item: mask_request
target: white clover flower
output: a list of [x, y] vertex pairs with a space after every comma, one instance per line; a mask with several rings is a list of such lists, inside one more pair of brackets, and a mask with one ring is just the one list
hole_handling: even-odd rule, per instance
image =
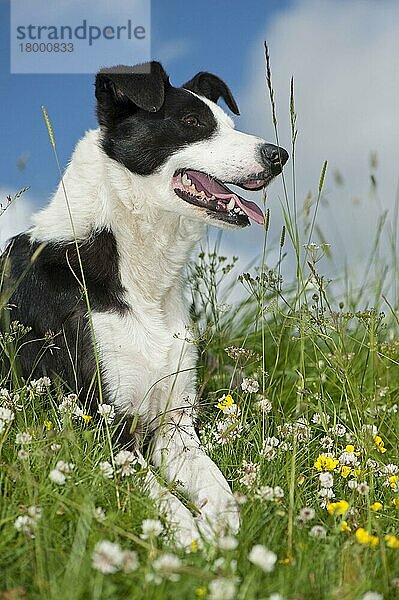
[[358, 481], [354, 479], [352, 479], [348, 481], [347, 484], [349, 488], [349, 489], [353, 490], [357, 489]]
[[36, 525], [36, 520], [28, 515], [21, 515], [23, 516], [18, 516], [14, 523], [15, 530], [22, 532], [30, 538], [35, 538], [34, 532]]
[[50, 447], [51, 450], [55, 452], [59, 451], [61, 448], [62, 447], [61, 444], [56, 443], [52, 443]]
[[258, 497], [262, 500], [266, 501], [270, 501], [274, 500], [274, 491], [273, 487], [269, 486], [263, 486], [259, 488], [258, 488], [255, 493], [257, 497]]
[[312, 537], [321, 539], [325, 538], [327, 533], [325, 528], [323, 526], [319, 525], [315, 525], [310, 529], [309, 534]]
[[357, 488], [356, 488], [359, 494], [360, 493], [362, 495], [367, 495], [369, 491], [369, 487], [366, 482], [360, 482], [359, 484], [358, 482]]
[[242, 381], [241, 385], [241, 389], [245, 392], [245, 391], [249, 393], [257, 393], [259, 390], [259, 383], [255, 380], [251, 378], [244, 378]]
[[39, 394], [44, 392], [51, 385], [51, 381], [49, 377], [42, 377], [36, 380], [34, 379], [30, 381], [29, 386], [32, 391], [37, 393]]
[[388, 464], [384, 466], [380, 469], [380, 473], [383, 475], [387, 475], [389, 476], [397, 474], [399, 469], [398, 465], [391, 463]]
[[120, 473], [123, 477], [135, 474], [135, 468], [137, 464], [137, 459], [136, 455], [132, 452], [127, 450], [122, 450], [114, 457], [115, 464], [118, 468], [118, 473]]
[[338, 458], [339, 461], [341, 465], [344, 465], [353, 467], [357, 467], [359, 464], [359, 462], [354, 452], [352, 452], [344, 451]]
[[235, 550], [238, 546], [238, 541], [236, 537], [230, 535], [227, 535], [220, 537], [217, 542], [217, 545], [219, 549], [228, 551], [229, 550]]
[[233, 441], [240, 438], [242, 433], [243, 427], [238, 421], [233, 421], [228, 418], [226, 419], [217, 421], [216, 425], [216, 429], [212, 432], [216, 442], [221, 445], [224, 445]]
[[60, 471], [56, 469], [54, 469], [50, 471], [49, 476], [50, 480], [54, 483], [58, 484], [59, 485], [64, 485], [66, 481], [66, 477], [65, 474]]
[[369, 434], [373, 436], [376, 435], [377, 435], [378, 431], [377, 427], [374, 425], [369, 424], [365, 424], [361, 426], [361, 431]]
[[274, 459], [277, 453], [275, 447], [274, 447], [270, 445], [264, 444], [261, 451], [261, 454], [266, 460], [270, 461]]
[[226, 578], [218, 578], [213, 580], [209, 585], [209, 591], [208, 600], [234, 600], [236, 593], [236, 582]]
[[259, 400], [254, 404], [255, 408], [261, 412], [266, 413], [264, 414], [271, 412], [272, 408], [272, 404], [270, 400], [261, 396]]
[[122, 552], [121, 570], [125, 573], [129, 573], [135, 571], [139, 566], [138, 554], [134, 551], [127, 550]]
[[10, 409], [6, 407], [2, 406], [0, 406], [0, 421], [2, 421], [6, 424], [9, 424], [14, 420], [15, 416], [14, 412]]
[[92, 556], [92, 567], [96, 570], [104, 574], [111, 574], [117, 572], [123, 563], [124, 554], [119, 545], [119, 544], [104, 540], [97, 543]]
[[274, 496], [276, 498], [280, 498], [284, 497], [284, 493], [283, 489], [279, 486], [275, 486], [273, 490]]
[[99, 463], [99, 468], [104, 478], [112, 479], [113, 477], [114, 472], [113, 467], [109, 461], [104, 461]]
[[328, 436], [325, 436], [320, 439], [320, 444], [323, 449], [327, 450], [331, 450], [333, 447], [334, 446], [334, 442], [332, 438]]
[[249, 561], [260, 568], [265, 572], [268, 573], [273, 571], [277, 558], [276, 554], [268, 549], [264, 545], [256, 544], [251, 550], [248, 556]]
[[21, 432], [16, 434], [15, 443], [21, 445], [27, 445], [31, 443], [32, 441], [32, 437], [30, 433], [26, 432]]
[[323, 472], [319, 474], [319, 479], [320, 483], [323, 488], [332, 488], [334, 483], [334, 480], [332, 474], [328, 472]]
[[78, 398], [77, 394], [72, 393], [63, 398], [62, 402], [59, 404], [58, 409], [61, 415], [69, 415], [77, 418], [81, 418], [84, 414], [77, 402]]
[[241, 477], [239, 481], [241, 484], [248, 488], [252, 488], [256, 481], [259, 473], [260, 467], [259, 463], [254, 463], [248, 462], [244, 460], [241, 469]]
[[18, 459], [23, 460], [27, 460], [29, 457], [29, 453], [23, 448], [19, 450], [17, 454]]
[[335, 435], [339, 437], [343, 437], [346, 433], [346, 428], [343, 424], [339, 424], [339, 423], [329, 428], [329, 432], [333, 435]]
[[146, 539], [157, 537], [162, 533], [164, 529], [162, 524], [159, 520], [149, 519], [145, 519], [142, 523], [142, 532], [140, 535], [141, 538], [145, 540]]
[[376, 592], [370, 591], [368, 592], [367, 592], [362, 596], [360, 600], [383, 600], [383, 595], [380, 594]]
[[335, 497], [335, 494], [331, 488], [322, 487], [319, 491], [319, 496], [321, 496], [323, 498], [330, 499]]
[[153, 567], [156, 572], [161, 576], [171, 581], [177, 581], [180, 579], [180, 575], [174, 572], [181, 567], [181, 560], [176, 555], [169, 553], [165, 553], [155, 560], [153, 562]]
[[113, 405], [105, 404], [100, 404], [98, 407], [97, 412], [103, 417], [105, 421], [111, 424], [113, 423], [115, 416], [115, 409]]
[[320, 413], [314, 413], [311, 419], [311, 420], [314, 424], [319, 425], [322, 423], [322, 417]]

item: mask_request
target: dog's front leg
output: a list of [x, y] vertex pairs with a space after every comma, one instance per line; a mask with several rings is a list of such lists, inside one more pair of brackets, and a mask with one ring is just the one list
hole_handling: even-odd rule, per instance
[[174, 416], [173, 421], [160, 426], [155, 436], [152, 454], [152, 462], [161, 469], [166, 480], [176, 482], [180, 488], [193, 502], [199, 511], [198, 523], [200, 531], [208, 537], [226, 530], [234, 533], [238, 531], [239, 525], [239, 513], [236, 503], [226, 479], [213, 461], [205, 454], [191, 421], [183, 416], [179, 417]]

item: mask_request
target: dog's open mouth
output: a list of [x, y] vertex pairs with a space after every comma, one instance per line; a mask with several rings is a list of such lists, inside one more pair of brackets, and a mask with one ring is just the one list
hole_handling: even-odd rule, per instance
[[[249, 218], [260, 224], [264, 224], [264, 216], [261, 209], [253, 202], [247, 200], [232, 191], [222, 182], [203, 172], [191, 169], [177, 170], [172, 179], [172, 186], [176, 194], [182, 199], [196, 206], [206, 209], [208, 214], [215, 218], [237, 226], [245, 227], [249, 225]], [[269, 182], [262, 178], [253, 178], [244, 181], [234, 182], [234, 185], [238, 185], [244, 189], [254, 191], [264, 188]]]

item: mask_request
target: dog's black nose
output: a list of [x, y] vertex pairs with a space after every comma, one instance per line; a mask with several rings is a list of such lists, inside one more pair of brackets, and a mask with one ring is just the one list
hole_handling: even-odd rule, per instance
[[283, 167], [287, 161], [289, 157], [288, 152], [284, 148], [276, 146], [272, 144], [263, 144], [260, 149], [262, 161], [268, 168], [271, 164], [271, 170], [273, 175], [277, 175], [281, 172]]

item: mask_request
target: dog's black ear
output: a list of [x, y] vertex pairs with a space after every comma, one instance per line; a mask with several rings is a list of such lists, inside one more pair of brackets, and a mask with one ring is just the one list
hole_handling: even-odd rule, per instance
[[207, 98], [216, 103], [221, 96], [226, 104], [234, 114], [239, 115], [239, 110], [236, 102], [229, 88], [224, 81], [212, 73], [206, 72], [199, 72], [190, 80], [181, 86], [184, 88]]
[[102, 69], [96, 76], [95, 91], [97, 102], [97, 111], [100, 125], [108, 125], [113, 121], [138, 108], [151, 112], [158, 112], [163, 105], [165, 96], [165, 89], [169, 82], [168, 77], [161, 64], [155, 61], [134, 66], [119, 65], [114, 67]]

